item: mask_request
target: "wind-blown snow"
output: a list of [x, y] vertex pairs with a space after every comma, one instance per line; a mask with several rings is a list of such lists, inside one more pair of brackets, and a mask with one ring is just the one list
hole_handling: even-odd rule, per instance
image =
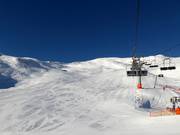
[[[8, 81], [8, 88], [0, 90], [0, 133], [5, 135], [8, 134], [16, 135], [27, 134], [38, 135], [42, 134], [53, 135], [59, 134], [66, 135], [92, 135], [90, 134], [99, 135], [120, 135], [143, 134], [150, 135], [154, 134], [161, 135], [176, 135], [180, 134], [180, 116], [170, 116], [154, 118], [149, 117], [148, 109], [135, 109], [134, 104], [134, 98], [136, 89], [137, 77], [126, 77], [126, 69], [128, 69], [131, 59], [129, 58], [102, 58], [89, 61], [64, 64], [56, 62], [43, 62], [36, 59], [28, 58], [20, 58], [3, 55], [0, 58], [0, 72]], [[144, 100], [150, 100], [152, 109], [165, 108], [169, 103], [169, 99], [173, 96], [177, 94], [169, 90], [164, 91], [159, 85], [154, 89], [155, 74], [163, 73], [166, 77], [158, 79], [158, 84], [165, 85], [171, 85], [180, 86], [180, 58], [172, 58], [177, 67], [177, 69], [173, 71], [160, 71], [159, 68], [149, 69], [148, 77], [143, 77], [143, 85], [145, 89], [142, 90]], [[156, 58], [156, 62], [162, 64], [163, 56], [159, 54]], [[150, 61], [154, 61], [154, 56], [152, 56], [143, 58]], [[11, 79], [15, 81], [12, 86]], [[0, 83], [0, 87], [4, 84]]]

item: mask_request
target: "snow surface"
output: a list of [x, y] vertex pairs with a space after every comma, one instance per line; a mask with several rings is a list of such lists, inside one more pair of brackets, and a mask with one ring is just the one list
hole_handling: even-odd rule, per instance
[[[159, 85], [154, 88], [155, 75], [162, 73], [166, 76], [163, 78], [158, 78], [157, 84], [166, 85], [180, 86], [180, 58], [173, 58], [172, 64], [176, 65], [177, 69], [173, 71], [161, 71], [157, 68], [149, 69], [148, 77], [143, 77], [143, 86], [144, 88], [141, 93], [144, 101], [149, 100], [151, 104], [152, 109], [135, 109], [134, 104], [136, 89], [137, 77], [126, 77], [126, 70], [130, 67], [131, 58], [103, 58], [82, 62], [75, 62], [67, 64], [63, 64], [58, 62], [45, 62], [30, 58], [20, 58], [4, 55], [0, 56], [0, 70], [2, 77], [0, 75], [0, 80], [6, 78], [6, 88], [3, 88], [3, 83], [0, 83], [0, 135], [7, 135], [56, 135], [125, 135], [180, 135], [180, 116], [149, 117], [149, 111], [167, 107], [169, 100], [172, 96], [177, 96], [178, 94], [167, 89], [164, 91]], [[144, 59], [153, 63], [156, 58], [155, 62], [162, 65], [162, 61], [165, 56], [161, 55], [145, 57]], [[14, 81], [12, 86], [12, 80]]]

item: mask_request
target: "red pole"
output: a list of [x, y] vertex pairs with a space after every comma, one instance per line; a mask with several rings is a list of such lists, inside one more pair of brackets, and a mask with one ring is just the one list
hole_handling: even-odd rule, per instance
[[140, 70], [140, 74], [137, 86], [137, 89], [142, 89], [142, 85], [141, 76], [141, 72]]
[[140, 83], [138, 83], [137, 86], [138, 89], [142, 89], [142, 84]]

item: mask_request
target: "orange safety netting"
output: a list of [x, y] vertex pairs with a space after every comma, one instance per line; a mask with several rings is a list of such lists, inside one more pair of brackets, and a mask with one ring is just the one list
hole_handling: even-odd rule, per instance
[[176, 110], [176, 115], [180, 115], [180, 108], [176, 108], [176, 109], [175, 112]]
[[163, 116], [176, 115], [176, 112], [175, 111], [168, 109], [164, 109], [166, 110], [162, 110], [154, 112], [150, 112], [149, 116], [150, 114], [150, 118], [151, 117]]

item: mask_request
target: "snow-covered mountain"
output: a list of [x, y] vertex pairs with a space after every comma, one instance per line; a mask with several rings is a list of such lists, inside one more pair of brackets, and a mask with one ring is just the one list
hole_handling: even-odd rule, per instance
[[[137, 77], [126, 77], [126, 71], [130, 66], [131, 58], [103, 58], [82, 62], [75, 62], [66, 64], [55, 62], [45, 62], [30, 58], [19, 58], [5, 55], [1, 55], [0, 58], [0, 122], [0, 134], [7, 134], [19, 135], [24, 134], [46, 134], [79, 135], [84, 134], [89, 135], [93, 134], [102, 135], [110, 135], [143, 134], [150, 135], [154, 134], [171, 135], [175, 135], [180, 134], [180, 116], [173, 116], [154, 118], [148, 116], [148, 112], [150, 109], [134, 109], [134, 100], [136, 91]], [[144, 101], [148, 100], [151, 104], [151, 109], [165, 108], [169, 103], [169, 99], [173, 96], [178, 96], [178, 94], [168, 89], [164, 91], [160, 85], [172, 85], [177, 87], [180, 86], [180, 58], [173, 58], [171, 64], [176, 65], [176, 70], [168, 71], [160, 71], [159, 67], [151, 69], [146, 67], [149, 72], [147, 77], [143, 77], [142, 80], [144, 89], [141, 92]], [[165, 56], [161, 55], [144, 57], [144, 60], [161, 65]], [[157, 74], [164, 74], [164, 78], [158, 78], [156, 88], [154, 88], [154, 82]]]

